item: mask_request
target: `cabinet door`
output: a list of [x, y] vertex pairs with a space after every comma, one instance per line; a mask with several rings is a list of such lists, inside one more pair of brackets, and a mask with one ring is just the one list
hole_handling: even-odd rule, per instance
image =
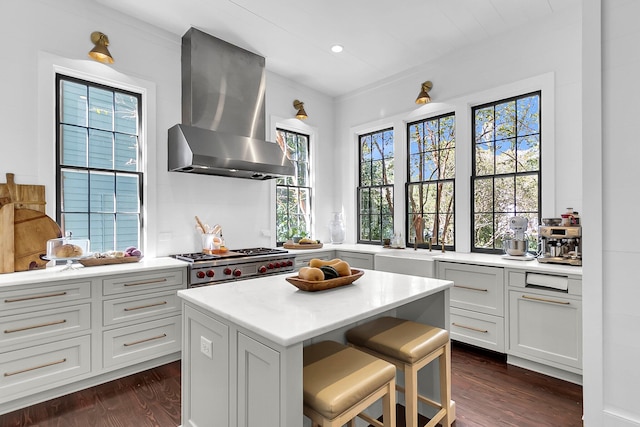
[[539, 293], [510, 290], [509, 295], [509, 353], [521, 357], [553, 365], [560, 368], [571, 367], [581, 369], [582, 365], [581, 348], [582, 350], [581, 303], [579, 299], [568, 298], [561, 295], [557, 296], [550, 292], [546, 293]]
[[237, 362], [238, 370], [238, 427], [280, 427], [280, 419], [280, 354], [269, 347], [241, 333], [238, 333], [238, 358]]
[[355, 268], [374, 269], [374, 255], [372, 254], [354, 252], [346, 251], [339, 251], [339, 249], [336, 253], [336, 258], [339, 258], [349, 263], [350, 267]]
[[504, 313], [504, 272], [502, 268], [442, 262], [438, 262], [438, 278], [452, 280], [454, 284], [450, 293], [450, 306], [502, 317]]
[[229, 330], [228, 326], [186, 305], [184, 324], [184, 347], [182, 371], [182, 422], [184, 427], [209, 426], [230, 426], [230, 400]]

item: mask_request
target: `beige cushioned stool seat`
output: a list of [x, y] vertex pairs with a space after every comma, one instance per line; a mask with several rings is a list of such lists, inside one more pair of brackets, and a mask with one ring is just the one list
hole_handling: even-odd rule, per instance
[[427, 325], [392, 317], [382, 317], [352, 328], [346, 332], [346, 337], [349, 342], [359, 347], [366, 347], [379, 353], [384, 354], [407, 363], [413, 363], [421, 359], [449, 341], [449, 334], [446, 330]]
[[303, 348], [303, 383], [304, 403], [329, 419], [333, 419], [390, 381], [395, 378], [396, 369], [394, 365], [351, 347], [332, 341], [322, 341]]

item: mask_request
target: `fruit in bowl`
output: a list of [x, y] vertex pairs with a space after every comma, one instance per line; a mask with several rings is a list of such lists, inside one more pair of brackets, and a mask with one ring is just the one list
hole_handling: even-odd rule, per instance
[[125, 248], [124, 255], [126, 257], [142, 257], [142, 252], [136, 247], [132, 246]]

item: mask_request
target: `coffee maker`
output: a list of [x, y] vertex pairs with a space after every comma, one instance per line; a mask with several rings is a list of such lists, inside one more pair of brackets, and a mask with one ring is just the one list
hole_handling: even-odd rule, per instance
[[539, 241], [540, 251], [537, 260], [542, 263], [551, 263], [581, 266], [582, 246], [581, 226], [558, 226], [544, 225], [539, 227]]

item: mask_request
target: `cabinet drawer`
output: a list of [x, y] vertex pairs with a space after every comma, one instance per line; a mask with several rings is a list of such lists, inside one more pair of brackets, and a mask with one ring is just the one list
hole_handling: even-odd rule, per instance
[[155, 316], [176, 314], [180, 313], [181, 307], [180, 300], [177, 296], [176, 291], [172, 290], [150, 295], [143, 295], [107, 300], [103, 302], [103, 322], [104, 326], [112, 325], [135, 320], [137, 321], [148, 319]]
[[61, 282], [44, 286], [36, 285], [22, 286], [0, 292], [0, 313], [6, 313], [7, 310], [20, 309], [26, 309], [47, 304], [73, 302], [91, 297], [91, 281]]
[[544, 293], [512, 290], [509, 294], [509, 338], [508, 353], [525, 358], [558, 367], [563, 368], [567, 366], [582, 369], [582, 316], [581, 303], [579, 299], [569, 298], [549, 292]]
[[168, 270], [164, 271], [139, 274], [130, 274], [111, 277], [103, 280], [103, 292], [104, 296], [153, 290], [170, 287], [176, 289], [186, 288], [185, 275], [185, 269], [180, 269], [176, 270]]
[[460, 264], [444, 263], [438, 263], [438, 278], [454, 281], [450, 294], [450, 306], [492, 315], [504, 316], [504, 272], [501, 268]]
[[500, 317], [483, 314], [455, 308], [450, 308], [450, 335], [452, 339], [484, 348], [503, 353], [505, 352], [504, 337], [504, 319]]
[[39, 311], [10, 316], [0, 317], [0, 350], [11, 345], [28, 342], [31, 340], [41, 340], [67, 333], [74, 333], [80, 331], [91, 329], [90, 311], [90, 303], [80, 305]]
[[137, 325], [119, 328], [103, 332], [104, 368], [110, 368], [125, 364], [129, 365], [138, 361], [150, 360], [157, 357], [179, 351], [181, 347], [181, 316], [175, 316], [165, 319], [142, 323]]
[[295, 264], [295, 269], [297, 270], [302, 267], [308, 266], [309, 261], [315, 258], [319, 259], [328, 260], [332, 259], [336, 256], [334, 251], [326, 251], [324, 252], [316, 252], [309, 254], [300, 255], [296, 252]]
[[0, 400], [14, 399], [43, 390], [71, 382], [75, 377], [89, 373], [91, 369], [90, 346], [90, 335], [84, 336], [29, 348], [0, 354]]
[[360, 253], [345, 251], [335, 251], [335, 258], [339, 258], [347, 262], [353, 268], [374, 269], [374, 255], [366, 253]]

